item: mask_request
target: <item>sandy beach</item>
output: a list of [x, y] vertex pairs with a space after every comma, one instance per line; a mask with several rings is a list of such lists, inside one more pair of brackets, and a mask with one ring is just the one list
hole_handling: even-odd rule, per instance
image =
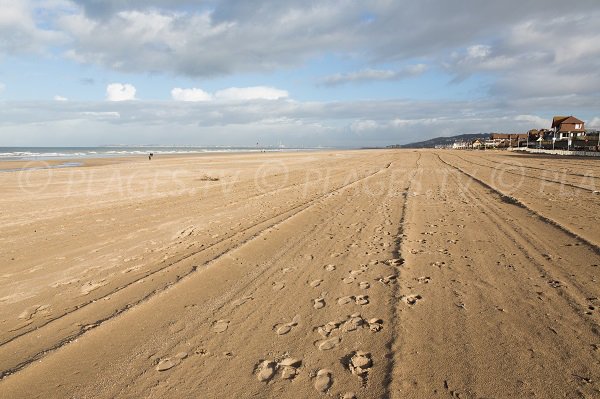
[[[92, 160], [75, 167], [24, 170], [0, 173], [0, 390], [0, 398], [529, 398], [600, 398], [600, 164], [599, 160], [516, 154], [505, 151], [359, 150], [345, 151], [295, 152]], [[3, 169], [24, 167], [25, 162], [0, 163]]]

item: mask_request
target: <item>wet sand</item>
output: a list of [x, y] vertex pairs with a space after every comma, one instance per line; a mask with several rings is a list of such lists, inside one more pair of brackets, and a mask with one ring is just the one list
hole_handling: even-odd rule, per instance
[[271, 153], [174, 157], [91, 162], [81, 167], [1, 173], [0, 254], [0, 398], [137, 398], [196, 397], [282, 398], [337, 397], [377, 398], [594, 397], [600, 394], [600, 164], [597, 160], [541, 157], [503, 152], [368, 150], [301, 153]]

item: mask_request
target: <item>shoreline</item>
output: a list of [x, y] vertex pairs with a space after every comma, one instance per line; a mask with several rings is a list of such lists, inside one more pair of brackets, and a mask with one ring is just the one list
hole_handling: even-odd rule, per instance
[[138, 147], [134, 146], [126, 147], [13, 147], [0, 147], [0, 161], [41, 161], [98, 158], [116, 158], [127, 157], [146, 156], [150, 153], [163, 156], [172, 155], [226, 154], [231, 153], [237, 154], [242, 153], [259, 153], [296, 152], [347, 149], [357, 149], [359, 148], [345, 147], [286, 148], [264, 147], [179, 147], [175, 146], [171, 147]]
[[[135, 154], [123, 156], [115, 156], [83, 157], [79, 156], [69, 157], [61, 157], [46, 159], [26, 159], [18, 160], [0, 159], [0, 172], [13, 172], [37, 170], [82, 167], [102, 166], [132, 162], [142, 161], [155, 162], [163, 159], [194, 158], [203, 158], [213, 156], [217, 157], [222, 156], [231, 156], [269, 154], [274, 154], [321, 153], [341, 151], [363, 151], [372, 149], [346, 148], [324, 148], [322, 149], [296, 149], [264, 151], [238, 151], [179, 153], [154, 153], [153, 161], [147, 161], [148, 153], [144, 154]], [[65, 164], [75, 164], [73, 165], [61, 166]]]

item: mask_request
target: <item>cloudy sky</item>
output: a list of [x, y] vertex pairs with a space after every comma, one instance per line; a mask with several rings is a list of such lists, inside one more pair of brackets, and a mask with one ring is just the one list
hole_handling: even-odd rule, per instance
[[309, 146], [366, 146], [404, 143], [438, 136], [495, 131], [516, 132], [549, 126], [553, 114], [576, 115], [591, 127], [600, 127], [600, 0], [418, 0], [0, 0], [0, 146], [46, 146], [122, 144], [266, 145]]

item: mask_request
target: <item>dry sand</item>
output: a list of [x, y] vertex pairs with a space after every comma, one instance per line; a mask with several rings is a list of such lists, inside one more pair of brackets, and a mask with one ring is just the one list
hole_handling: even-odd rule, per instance
[[494, 152], [367, 150], [357, 151], [261, 154], [92, 161], [81, 167], [0, 173], [0, 262], [0, 398], [342, 398], [420, 398], [443, 397], [478, 398], [600, 398], [600, 162], [590, 159], [567, 159]]

